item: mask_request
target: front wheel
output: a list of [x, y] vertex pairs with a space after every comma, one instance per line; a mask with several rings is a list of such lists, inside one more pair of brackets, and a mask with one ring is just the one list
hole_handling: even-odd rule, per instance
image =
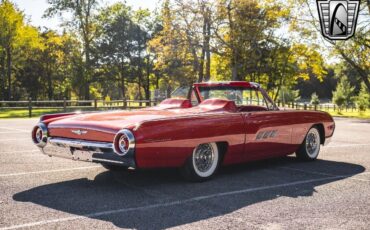
[[320, 134], [317, 128], [316, 127], [312, 127], [308, 132], [302, 144], [296, 153], [296, 156], [300, 159], [304, 160], [309, 161], [315, 160], [317, 158], [320, 151]]
[[216, 143], [204, 143], [206, 144], [201, 144], [196, 147], [193, 151], [192, 156], [188, 159], [183, 167], [182, 166], [181, 172], [184, 178], [193, 181], [198, 181], [198, 182], [207, 180], [211, 178], [216, 172], [218, 168], [220, 159], [219, 151], [218, 147]]

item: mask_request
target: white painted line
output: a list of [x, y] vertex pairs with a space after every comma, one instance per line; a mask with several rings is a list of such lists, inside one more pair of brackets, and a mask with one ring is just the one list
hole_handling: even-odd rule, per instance
[[36, 171], [15, 173], [5, 174], [0, 174], [0, 177], [4, 177], [19, 176], [35, 174], [49, 173], [60, 172], [69, 171], [80, 170], [89, 169], [98, 168], [102, 166], [88, 166], [86, 167], [80, 167], [74, 168], [60, 169], [52, 170]]
[[0, 228], [0, 230], [8, 230], [13, 229], [26, 228], [48, 224], [70, 221], [91, 218], [113, 214], [130, 212], [135, 211], [145, 211], [151, 209], [166, 207], [185, 204], [215, 198], [233, 195], [243, 194], [253, 192], [272, 189], [305, 184], [323, 181], [327, 180], [338, 179], [345, 177], [343, 176], [334, 176], [332, 177], [328, 177], [316, 179], [298, 181], [294, 182], [273, 185], [237, 190], [227, 192], [211, 194], [202, 196], [194, 197], [189, 199], [173, 201], [171, 202], [160, 203], [144, 206], [110, 210], [100, 212], [90, 213], [84, 215], [78, 216], [74, 216], [63, 218], [53, 219], [16, 225]]
[[[9, 131], [7, 132], [0, 132], [0, 134], [15, 134], [26, 133], [26, 132], [14, 131]], [[27, 132], [27, 133], [31, 133], [29, 132]]]
[[21, 138], [7, 139], [0, 139], [0, 142], [12, 141], [27, 140], [31, 140], [30, 136], [29, 138]]
[[[329, 176], [337, 176], [337, 175], [326, 173], [314, 171], [304, 170], [295, 168], [287, 167], [279, 167], [277, 168], [285, 169], [289, 170], [302, 172], [310, 174], [320, 175]], [[338, 175], [341, 176], [349, 178], [347, 179], [356, 180], [370, 182], [370, 180], [363, 179], [359, 178], [352, 177], [352, 176], [361, 175], [365, 175], [370, 173], [370, 172], [362, 172], [364, 173], [360, 173], [351, 175], [344, 176], [342, 175]]]
[[16, 151], [11, 151], [1, 152], [0, 150], [0, 154], [7, 154], [22, 153], [29, 153], [36, 152], [40, 152], [40, 150], [36, 149], [34, 150], [30, 150]]
[[322, 147], [325, 149], [326, 148], [334, 148], [347, 147], [362, 146], [370, 146], [370, 144], [344, 144], [342, 145], [330, 145]]
[[31, 131], [32, 130], [27, 130], [12, 128], [4, 127], [0, 127], [0, 129], [3, 129], [12, 131], [25, 132], [30, 133]]

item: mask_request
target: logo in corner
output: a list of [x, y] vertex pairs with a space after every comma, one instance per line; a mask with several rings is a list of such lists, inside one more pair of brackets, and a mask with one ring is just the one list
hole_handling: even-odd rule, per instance
[[82, 135], [87, 133], [87, 131], [83, 130], [71, 130], [71, 132], [78, 135]]
[[317, 4], [320, 21], [322, 35], [327, 38], [331, 40], [344, 40], [348, 39], [354, 35], [356, 27], [359, 10], [360, 0], [317, 0]]

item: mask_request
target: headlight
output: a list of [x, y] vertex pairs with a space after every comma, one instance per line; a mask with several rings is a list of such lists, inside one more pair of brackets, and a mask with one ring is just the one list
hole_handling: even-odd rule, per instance
[[135, 140], [134, 136], [130, 130], [124, 129], [118, 132], [115, 137], [114, 140], [113, 144], [115, 153], [121, 156], [123, 156], [129, 153], [133, 153], [134, 152], [135, 144]]
[[33, 128], [32, 133], [32, 139], [34, 143], [35, 144], [39, 147], [44, 147], [47, 143], [48, 132], [47, 131], [46, 125], [42, 123], [39, 123], [38, 125]]

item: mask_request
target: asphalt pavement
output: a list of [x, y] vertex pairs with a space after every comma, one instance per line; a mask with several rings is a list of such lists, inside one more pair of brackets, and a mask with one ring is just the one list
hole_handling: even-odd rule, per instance
[[370, 120], [362, 120], [338, 118], [334, 137], [329, 145], [322, 148], [318, 160], [313, 162], [300, 162], [293, 156], [222, 168], [213, 180], [202, 183], [192, 183], [184, 181], [175, 169], [126, 172], [111, 172], [96, 164], [53, 158], [41, 154], [30, 138], [30, 130], [37, 123], [37, 119], [14, 119], [0, 120], [0, 229], [112, 229], [119, 228], [152, 229], [174, 228], [183, 229], [335, 229], [370, 229]]

